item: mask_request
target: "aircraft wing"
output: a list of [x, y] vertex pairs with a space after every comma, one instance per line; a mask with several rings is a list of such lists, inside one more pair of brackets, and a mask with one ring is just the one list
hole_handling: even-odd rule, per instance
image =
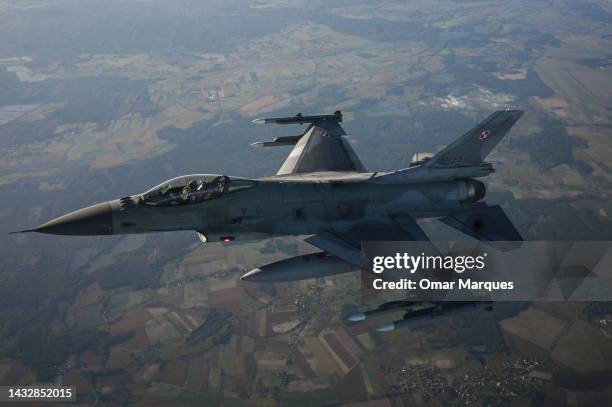
[[368, 270], [369, 262], [362, 250], [362, 241], [377, 241], [426, 240], [425, 245], [431, 245], [425, 234], [412, 218], [401, 219], [375, 218], [366, 221], [326, 230], [305, 239], [308, 243], [324, 251], [289, 258], [260, 266], [241, 276], [241, 280], [258, 283], [270, 283], [292, 281], [321, 277], [354, 271], [355, 266], [363, 270]]
[[305, 241], [316, 247], [345, 261], [359, 268], [365, 268], [368, 264], [368, 260], [363, 253], [361, 245], [362, 241], [429, 241], [427, 236], [413, 218], [392, 219], [384, 218], [365, 221], [348, 226], [327, 231], [306, 238]]
[[253, 122], [260, 123], [293, 124], [301, 124], [308, 123], [309, 125], [305, 132], [299, 136], [280, 137], [272, 141], [255, 143], [254, 145], [266, 147], [295, 144], [293, 149], [276, 175], [302, 174], [316, 172], [366, 172], [365, 168], [345, 138], [346, 134], [340, 124], [342, 120], [341, 112], [337, 111], [332, 115], [308, 116], [297, 115], [290, 117], [285, 117], [258, 119]]

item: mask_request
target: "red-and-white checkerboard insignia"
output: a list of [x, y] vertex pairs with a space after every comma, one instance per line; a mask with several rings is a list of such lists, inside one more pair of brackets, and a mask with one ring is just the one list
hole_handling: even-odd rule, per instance
[[321, 131], [320, 134], [320, 136], [325, 138], [329, 137], [329, 134], [325, 131]]
[[484, 140], [488, 138], [490, 134], [490, 132], [487, 128], [487, 130], [482, 131], [479, 137], [480, 140]]

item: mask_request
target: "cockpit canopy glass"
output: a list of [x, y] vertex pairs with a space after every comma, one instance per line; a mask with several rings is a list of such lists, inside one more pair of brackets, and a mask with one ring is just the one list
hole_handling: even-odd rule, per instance
[[231, 179], [227, 176], [219, 175], [197, 174], [178, 177], [167, 181], [153, 188], [141, 195], [142, 203], [154, 206], [173, 206], [197, 203], [217, 198], [224, 194], [251, 187], [256, 185], [256, 181], [240, 179]]

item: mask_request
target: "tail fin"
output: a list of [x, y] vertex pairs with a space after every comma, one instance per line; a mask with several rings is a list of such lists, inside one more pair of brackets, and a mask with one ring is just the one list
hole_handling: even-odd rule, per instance
[[466, 166], [477, 165], [483, 162], [486, 157], [522, 115], [524, 113], [519, 110], [505, 110], [503, 111], [496, 111], [479, 124], [424, 163], [425, 166], [448, 167]]

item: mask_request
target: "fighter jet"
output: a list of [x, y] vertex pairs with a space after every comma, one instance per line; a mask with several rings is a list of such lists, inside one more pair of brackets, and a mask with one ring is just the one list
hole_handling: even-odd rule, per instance
[[492, 114], [437, 154], [416, 154], [407, 168], [389, 172], [368, 172], [347, 141], [340, 110], [330, 115], [278, 117], [253, 120], [257, 123], [270, 123], [282, 125], [308, 125], [303, 133], [254, 144], [261, 147], [294, 146], [276, 175], [254, 179], [215, 174], [192, 174], [170, 179], [144, 192], [101, 203], [64, 215], [25, 232], [35, 232], [60, 235], [104, 235], [193, 230], [202, 242], [230, 242], [287, 235], [306, 236], [305, 241], [321, 250], [317, 253], [304, 255], [260, 266], [240, 277], [249, 282], [270, 283], [321, 277], [365, 268], [368, 262], [361, 250], [361, 241], [424, 241], [429, 239], [415, 220], [423, 218], [437, 218], [446, 224], [482, 241], [516, 241], [522, 238], [498, 205], [489, 206], [483, 200], [486, 192], [485, 185], [476, 179], [494, 173], [493, 165], [484, 159], [523, 114], [517, 110], [503, 110]]

